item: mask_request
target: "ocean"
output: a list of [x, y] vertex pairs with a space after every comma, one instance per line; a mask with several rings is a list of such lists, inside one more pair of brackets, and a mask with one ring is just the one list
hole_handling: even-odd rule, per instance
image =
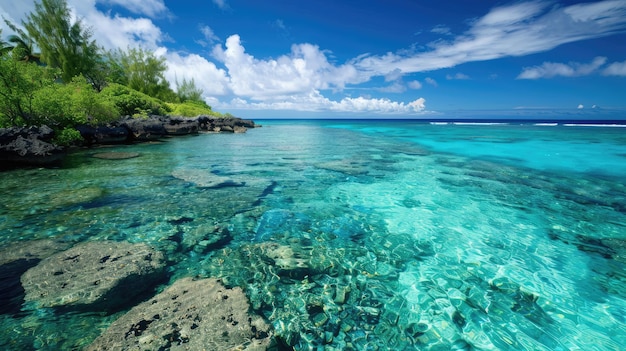
[[[282, 349], [321, 350], [623, 350], [626, 343], [626, 127], [617, 123], [504, 121], [316, 120], [265, 120], [245, 134], [205, 134], [167, 139], [161, 142], [78, 150], [69, 154], [60, 167], [10, 170], [0, 173], [0, 261], [2, 265], [0, 296], [5, 305], [0, 316], [0, 348], [4, 350], [76, 350], [88, 345], [132, 305], [113, 311], [82, 311], [51, 307], [36, 307], [36, 301], [24, 301], [19, 269], [8, 258], [16, 249], [52, 242], [68, 248], [86, 242], [109, 240], [148, 244], [168, 257], [166, 275], [154, 294], [184, 277], [218, 278], [226, 287], [242, 287], [250, 303], [252, 313], [265, 317]], [[99, 154], [134, 153], [127, 159], [98, 158]], [[226, 236], [211, 240], [216, 227]]]

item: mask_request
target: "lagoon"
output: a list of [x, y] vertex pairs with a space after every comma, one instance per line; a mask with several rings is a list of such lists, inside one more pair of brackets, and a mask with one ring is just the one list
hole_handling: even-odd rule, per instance
[[[0, 173], [0, 250], [6, 258], [8, 250], [50, 240], [66, 248], [85, 242], [110, 240], [147, 244], [167, 256], [166, 276], [157, 292], [185, 277], [217, 277], [228, 287], [242, 287], [254, 313], [264, 317], [283, 346], [301, 350], [578, 350], [620, 350], [626, 343], [626, 131], [618, 125], [581, 126], [575, 123], [430, 123], [422, 121], [270, 120], [244, 134], [208, 134], [168, 139], [163, 142], [74, 151], [59, 168], [10, 170]], [[26, 301], [0, 316], [0, 348], [14, 350], [71, 350], [85, 347], [132, 305], [110, 313], [41, 308]], [[137, 153], [129, 159], [104, 159], [93, 156], [103, 152]], [[5, 271], [1, 278], [19, 292], [19, 276]], [[213, 241], [209, 234], [218, 231], [225, 235]]]

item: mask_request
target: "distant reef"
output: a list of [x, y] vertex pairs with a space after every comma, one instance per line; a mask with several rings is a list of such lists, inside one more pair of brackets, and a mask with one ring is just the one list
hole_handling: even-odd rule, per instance
[[[224, 118], [209, 116], [199, 116], [194, 118], [170, 116], [151, 116], [144, 118], [125, 117], [115, 122], [100, 126], [82, 125], [75, 128], [80, 132], [82, 139], [78, 141], [76, 146], [92, 147], [100, 145], [119, 144], [152, 141], [172, 136], [195, 134], [202, 132], [215, 133], [245, 133], [247, 129], [259, 127], [254, 121], [233, 117]], [[54, 144], [54, 129], [44, 125], [37, 127], [17, 127], [0, 129], [0, 169], [33, 166], [48, 166], [58, 164], [63, 158], [67, 152], [68, 148]]]

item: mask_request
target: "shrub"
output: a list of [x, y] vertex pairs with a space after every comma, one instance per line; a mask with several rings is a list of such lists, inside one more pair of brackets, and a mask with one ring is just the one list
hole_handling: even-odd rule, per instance
[[82, 137], [79, 131], [71, 127], [66, 127], [56, 132], [53, 142], [58, 145], [64, 146], [68, 146], [73, 144], [77, 141], [82, 140]]
[[219, 116], [219, 113], [212, 111], [211, 107], [202, 101], [186, 101], [182, 103], [170, 103], [168, 104], [171, 109], [170, 114], [176, 116], [195, 117], [201, 115], [206, 115]]
[[166, 115], [169, 109], [166, 104], [158, 100], [140, 92], [119, 84], [111, 83], [102, 90], [101, 94], [116, 106], [120, 114], [134, 116], [138, 115], [145, 116], [153, 114], [160, 115]]
[[75, 126], [79, 124], [100, 124], [112, 121], [119, 117], [119, 113], [114, 104], [103, 95], [96, 92], [83, 76], [73, 77], [71, 82], [67, 84], [53, 84], [45, 87], [35, 92], [33, 103], [33, 109], [38, 120], [38, 124], [45, 124], [62, 128]]

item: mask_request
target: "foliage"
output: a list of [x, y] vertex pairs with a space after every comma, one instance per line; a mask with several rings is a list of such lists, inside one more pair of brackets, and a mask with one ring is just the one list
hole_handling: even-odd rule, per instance
[[184, 77], [180, 84], [176, 78], [177, 91], [176, 93], [180, 102], [192, 101], [205, 102], [202, 98], [203, 90], [195, 86], [195, 81], [193, 78], [188, 82]]
[[103, 95], [97, 93], [83, 76], [77, 76], [69, 84], [53, 84], [41, 89], [36, 92], [33, 102], [34, 109], [39, 118], [38, 123], [53, 126], [74, 126], [80, 124], [97, 124], [106, 123], [114, 120], [119, 117], [119, 113], [115, 105]]
[[221, 116], [220, 114], [212, 110], [210, 106], [203, 101], [186, 101], [182, 103], [168, 103], [171, 109], [170, 114], [176, 116], [195, 117], [201, 115]]
[[71, 127], [67, 127], [60, 130], [55, 133], [54, 143], [58, 145], [64, 146], [68, 146], [73, 144], [78, 141], [82, 140], [82, 137], [79, 131]]
[[34, 108], [33, 104], [36, 93], [41, 89], [53, 85], [56, 77], [59, 71], [39, 66], [33, 63], [15, 61], [10, 55], [0, 56], [0, 126], [11, 126], [34, 125], [38, 122], [38, 113]]
[[128, 87], [153, 97], [166, 101], [172, 102], [176, 100], [176, 95], [170, 87], [164, 75], [167, 67], [164, 57], [157, 57], [152, 53], [146, 50], [139, 48], [129, 48], [126, 52], [119, 50], [113, 52], [109, 55], [121, 68], [123, 72], [123, 76], [118, 78], [127, 82]]
[[35, 11], [29, 14], [27, 22], [23, 23], [29, 34], [41, 49], [41, 60], [51, 67], [62, 69], [62, 78], [64, 82], [70, 82], [72, 78], [81, 74], [90, 79], [93, 74], [101, 55], [96, 43], [91, 39], [92, 35], [91, 31], [84, 29], [81, 21], [77, 20], [72, 23], [72, 16], [65, 0], [42, 0], [35, 4]]
[[111, 83], [106, 87], [104, 88], [100, 94], [104, 96], [116, 106], [121, 115], [128, 115], [132, 116], [137, 115], [145, 116], [153, 114], [160, 115], [164, 115], [170, 111], [166, 104], [158, 100], [140, 92], [119, 84]]
[[22, 30], [15, 25], [15, 24], [3, 17], [2, 17], [4, 21], [10, 29], [18, 34], [10, 35], [8, 39], [9, 43], [3, 50], [11, 51], [15, 59], [22, 61], [40, 63], [40, 54], [34, 51], [34, 40], [30, 37]]

